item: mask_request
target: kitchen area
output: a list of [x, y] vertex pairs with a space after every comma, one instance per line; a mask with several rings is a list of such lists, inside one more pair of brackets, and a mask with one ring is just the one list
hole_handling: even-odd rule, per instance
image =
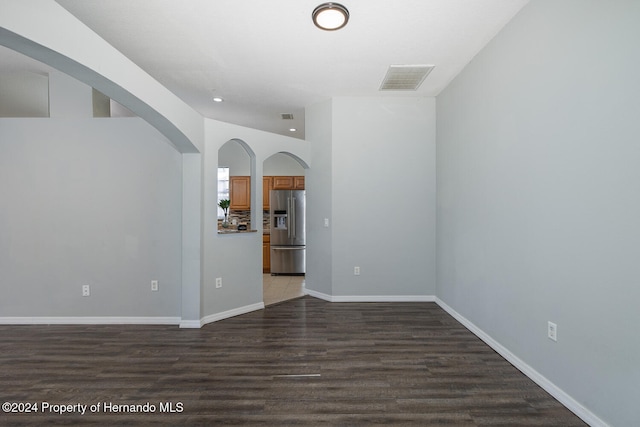
[[[306, 198], [304, 168], [292, 157], [284, 153], [278, 153], [264, 160], [262, 183], [263, 187], [262, 214], [263, 227], [262, 246], [263, 298], [265, 306], [304, 295], [304, 279], [306, 259], [306, 237], [305, 216]], [[226, 213], [219, 209], [218, 218], [218, 233], [250, 232], [258, 227], [251, 227], [251, 181], [249, 156], [237, 142], [232, 140], [221, 147], [219, 153], [218, 201], [228, 199], [229, 203]]]
[[304, 176], [263, 176], [263, 273], [269, 273], [273, 275], [305, 275], [305, 254], [306, 244], [305, 221], [305, 197]]
[[304, 295], [304, 278], [306, 263], [306, 246], [305, 211], [306, 205], [304, 181], [304, 176], [263, 176], [263, 296], [265, 305], [299, 297]]

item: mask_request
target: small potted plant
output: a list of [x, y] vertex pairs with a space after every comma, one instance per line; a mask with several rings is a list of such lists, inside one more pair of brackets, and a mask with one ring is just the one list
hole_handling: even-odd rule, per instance
[[228, 199], [223, 199], [219, 201], [218, 206], [223, 210], [224, 214], [224, 219], [222, 223], [222, 227], [224, 228], [228, 228], [229, 227], [228, 216], [228, 210], [230, 206], [230, 200]]

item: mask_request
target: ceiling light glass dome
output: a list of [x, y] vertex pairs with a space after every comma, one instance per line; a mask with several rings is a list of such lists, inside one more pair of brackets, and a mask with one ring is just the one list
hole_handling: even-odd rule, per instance
[[318, 28], [329, 31], [337, 30], [344, 27], [347, 23], [349, 19], [349, 11], [342, 5], [337, 3], [329, 2], [328, 3], [324, 3], [315, 8], [312, 14], [312, 18], [314, 23]]

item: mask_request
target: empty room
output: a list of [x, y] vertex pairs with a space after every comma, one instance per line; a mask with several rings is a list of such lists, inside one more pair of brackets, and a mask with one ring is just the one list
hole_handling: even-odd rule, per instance
[[311, 0], [227, 1], [0, 0], [0, 396], [2, 425], [282, 425], [631, 426], [640, 424], [640, 340], [638, 336], [640, 288], [640, 78], [640, 2], [629, 0], [416, 0], [325, 3]]

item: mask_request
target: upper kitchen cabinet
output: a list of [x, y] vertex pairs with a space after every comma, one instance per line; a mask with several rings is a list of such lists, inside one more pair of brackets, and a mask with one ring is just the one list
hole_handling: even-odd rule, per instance
[[251, 202], [251, 176], [230, 176], [230, 188], [229, 192], [230, 196], [230, 209], [235, 210], [249, 210], [251, 207], [250, 200]]
[[301, 190], [305, 189], [305, 176], [272, 176], [273, 184], [273, 190]]
[[263, 210], [269, 210], [270, 208], [270, 192], [273, 188], [273, 177], [271, 176], [264, 176], [263, 179]]
[[273, 189], [276, 190], [286, 190], [293, 189], [294, 181], [293, 176], [274, 176], [273, 179]]
[[269, 210], [270, 205], [269, 200], [269, 190], [283, 190], [304, 189], [304, 169], [298, 161], [291, 155], [284, 153], [277, 153], [264, 160], [263, 165], [263, 210]]

